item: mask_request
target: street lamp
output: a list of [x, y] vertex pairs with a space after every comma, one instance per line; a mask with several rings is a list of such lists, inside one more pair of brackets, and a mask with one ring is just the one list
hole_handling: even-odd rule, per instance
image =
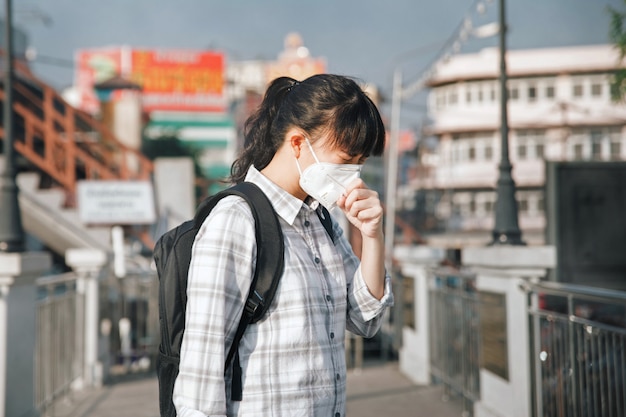
[[20, 252], [24, 250], [24, 237], [18, 200], [18, 188], [16, 182], [16, 172], [13, 142], [13, 97], [12, 93], [13, 79], [13, 60], [11, 0], [5, 0], [5, 20], [4, 53], [5, 72], [4, 83], [3, 121], [4, 135], [4, 167], [0, 176], [0, 252]]
[[509, 157], [509, 145], [508, 108], [507, 103], [508, 99], [506, 57], [506, 35], [507, 29], [505, 15], [505, 0], [499, 0], [499, 14], [500, 72], [499, 76], [500, 92], [501, 124], [500, 128], [501, 138], [501, 160], [499, 166], [499, 176], [496, 189], [497, 197], [495, 208], [495, 222], [492, 234], [494, 238], [489, 245], [524, 245], [521, 236], [521, 231], [518, 224], [518, 208], [515, 196], [516, 186], [511, 174], [512, 168]]
[[397, 187], [398, 165], [398, 146], [399, 138], [400, 108], [402, 96], [402, 75], [401, 71], [398, 67], [394, 73], [393, 81], [391, 123], [389, 148], [387, 150], [387, 178], [385, 190], [385, 209], [386, 213], [385, 218], [385, 261], [387, 270], [392, 271], [395, 224], [396, 198], [395, 191]]

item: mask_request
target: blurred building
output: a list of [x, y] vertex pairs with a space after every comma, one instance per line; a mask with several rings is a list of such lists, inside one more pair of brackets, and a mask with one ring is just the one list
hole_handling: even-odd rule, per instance
[[[200, 173], [207, 180], [202, 183], [208, 187], [203, 193], [211, 194], [226, 186], [222, 180], [228, 176], [237, 151], [242, 145], [242, 133], [245, 120], [259, 105], [269, 81], [281, 75], [291, 76], [299, 80], [326, 71], [325, 59], [312, 57], [298, 33], [289, 33], [285, 39], [284, 48], [275, 60], [227, 61], [226, 55], [219, 51], [180, 49], [146, 49], [121, 46], [81, 49], [76, 52], [76, 72], [74, 86], [63, 94], [69, 103], [90, 114], [100, 118], [118, 137], [122, 137], [127, 145], [139, 150], [143, 141], [175, 138], [195, 155]], [[140, 94], [134, 89], [127, 85], [139, 86]]]
[[[516, 184], [520, 226], [525, 241], [530, 244], [543, 244], [546, 224], [544, 190], [546, 161], [613, 161], [626, 159], [626, 143], [625, 139], [626, 109], [623, 104], [612, 101], [610, 93], [610, 78], [620, 62], [618, 52], [610, 45], [587, 46], [509, 51], [507, 55], [509, 102], [509, 150]], [[428, 113], [432, 120], [427, 133], [428, 137], [419, 148], [419, 175], [410, 181], [404, 194], [425, 204], [435, 222], [431, 222], [425, 232], [430, 244], [448, 247], [458, 247], [470, 244], [484, 245], [490, 241], [494, 222], [495, 189], [500, 158], [499, 57], [497, 47], [472, 54], [457, 55], [441, 65], [429, 83]]]

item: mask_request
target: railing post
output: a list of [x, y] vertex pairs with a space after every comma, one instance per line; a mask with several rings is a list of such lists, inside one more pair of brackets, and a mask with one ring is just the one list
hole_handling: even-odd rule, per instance
[[87, 388], [101, 385], [103, 381], [103, 374], [102, 363], [98, 361], [98, 353], [99, 309], [98, 280], [108, 259], [104, 251], [93, 249], [69, 249], [65, 256], [66, 263], [75, 271], [78, 277], [77, 292], [84, 291], [83, 335], [84, 339], [83, 383]]
[[463, 253], [464, 266], [470, 267], [476, 275], [476, 286], [480, 301], [481, 345], [480, 400], [474, 404], [474, 417], [528, 417], [532, 416], [531, 371], [530, 327], [528, 320], [529, 309], [527, 295], [523, 287], [524, 283], [545, 278], [548, 269], [556, 266], [556, 252], [553, 246], [530, 247], [520, 246], [494, 246], [486, 247], [466, 248]]
[[36, 327], [36, 288], [34, 280], [50, 268], [51, 263], [50, 254], [41, 252], [23, 252], [21, 253], [0, 253], [0, 417], [11, 416], [36, 415], [35, 404], [35, 371], [34, 367]]
[[[415, 325], [411, 327], [403, 324], [402, 335], [402, 346], [399, 352], [400, 370], [415, 383], [429, 386], [431, 379], [430, 370], [430, 343], [429, 328], [430, 324], [429, 307], [429, 297], [428, 270], [438, 264], [444, 257], [443, 250], [424, 246], [399, 246], [394, 249], [394, 256], [398, 261], [406, 280], [413, 280], [413, 294], [409, 295], [413, 300], [413, 316]], [[402, 295], [405, 289], [396, 289], [395, 293]], [[400, 304], [404, 301], [399, 295], [395, 302]], [[403, 315], [404, 306], [397, 310]]]

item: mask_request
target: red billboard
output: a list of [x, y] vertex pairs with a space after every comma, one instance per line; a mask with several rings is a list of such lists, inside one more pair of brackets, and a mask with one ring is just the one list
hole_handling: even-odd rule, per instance
[[94, 104], [98, 104], [92, 85], [115, 76], [120, 76], [141, 86], [143, 107], [145, 111], [176, 111], [221, 112], [226, 109], [225, 86], [224, 76], [225, 66], [223, 53], [180, 49], [173, 50], [117, 48], [113, 49], [100, 49], [79, 51], [77, 58], [78, 66], [76, 84], [80, 91], [80, 108], [95, 114]]
[[143, 87], [143, 103], [145, 111], [161, 110], [184, 111], [221, 111], [225, 110], [224, 67], [224, 58], [221, 53], [185, 50], [132, 50], [130, 80]]

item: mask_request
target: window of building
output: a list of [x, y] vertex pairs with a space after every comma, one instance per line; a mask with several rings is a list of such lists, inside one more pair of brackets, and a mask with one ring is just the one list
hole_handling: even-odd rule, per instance
[[486, 145], [484, 149], [484, 155], [486, 160], [492, 160], [493, 158], [493, 147], [490, 145]]
[[448, 99], [449, 104], [452, 105], [456, 105], [458, 101], [458, 95], [455, 88], [450, 93]]
[[545, 154], [545, 145], [542, 143], [536, 143], [535, 146], [535, 153], [537, 158], [542, 159], [544, 158]]
[[621, 159], [621, 141], [617, 141], [613, 140], [610, 144], [610, 157], [612, 160], [616, 160]]
[[572, 92], [573, 96], [574, 97], [578, 98], [582, 97], [584, 93], [584, 89], [582, 83], [576, 83], [578, 84], [574, 84]]
[[472, 95], [470, 90], [468, 89], [466, 92], [466, 103], [468, 103], [468, 104], [472, 102]]
[[574, 159], [577, 160], [582, 160], [583, 158], [583, 145], [579, 143], [575, 144], [574, 144], [573, 148], [574, 152]]
[[478, 90], [477, 95], [477, 101], [479, 102], [483, 102], [483, 91], [482, 87]]
[[602, 145], [601, 141], [592, 141], [592, 158], [598, 160], [602, 159]]
[[494, 86], [493, 85], [490, 89], [490, 101], [495, 102], [496, 100], [496, 90]]
[[476, 149], [473, 143], [469, 145], [468, 153], [468, 157], [470, 161], [474, 161], [476, 158]]
[[513, 87], [509, 88], [509, 99], [514, 100], [518, 100], [519, 98], [519, 89], [516, 87]]
[[539, 129], [525, 129], [516, 131], [517, 142], [518, 146], [518, 159], [540, 159], [544, 158], [546, 138], [545, 137], [546, 133], [545, 130]]
[[595, 82], [591, 84], [591, 96], [594, 97], [601, 97], [603, 94], [603, 87], [602, 83], [598, 82]]
[[591, 142], [592, 158], [596, 160], [602, 159], [602, 142], [603, 136], [601, 131], [597, 130], [591, 130]]
[[545, 95], [547, 99], [553, 99], [555, 96], [555, 87], [551, 85], [550, 85], [546, 87], [545, 91]]
[[489, 214], [493, 212], [494, 208], [494, 202], [490, 200], [488, 200], [484, 202], [484, 211]]
[[527, 92], [528, 96], [528, 100], [529, 102], [533, 102], [536, 101], [537, 97], [537, 90], [536, 86], [532, 85], [534, 86], [529, 86]]
[[476, 213], [476, 209], [477, 209], [476, 205], [476, 201], [473, 199], [469, 201], [469, 209], [472, 214]]
[[518, 204], [519, 211], [525, 213], [529, 211], [529, 203], [527, 198], [525, 197], [523, 197], [519, 199]]

